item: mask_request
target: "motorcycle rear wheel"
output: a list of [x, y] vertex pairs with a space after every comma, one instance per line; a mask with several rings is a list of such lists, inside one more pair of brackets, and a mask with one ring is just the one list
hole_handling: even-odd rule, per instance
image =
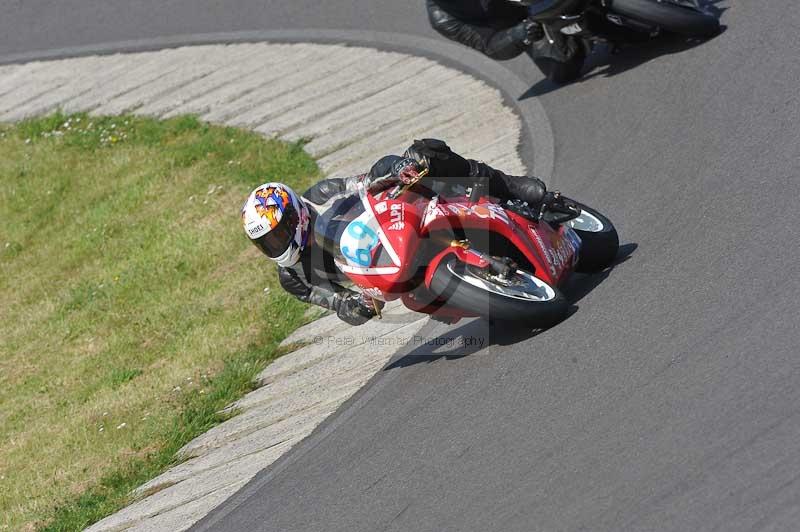
[[568, 37], [564, 39], [564, 50], [560, 55], [564, 56], [560, 59], [546, 55], [537, 53], [535, 49], [530, 49], [528, 53], [535, 64], [550, 81], [559, 85], [563, 85], [574, 81], [580, 78], [582, 73], [587, 54], [587, 51], [584, 44], [574, 37]]
[[447, 300], [447, 305], [472, 313], [476, 313], [489, 320], [522, 323], [538, 328], [551, 327], [565, 318], [569, 307], [568, 302], [558, 289], [549, 285], [527, 272], [518, 269], [512, 276], [509, 283], [503, 284], [492, 279], [460, 261], [455, 256], [444, 259], [437, 268], [430, 283], [432, 291]]
[[644, 22], [656, 24], [666, 31], [683, 35], [698, 37], [710, 37], [720, 32], [720, 24], [717, 18], [712, 15], [693, 8], [682, 6], [667, 0], [614, 0], [612, 4], [612, 10], [624, 16]]
[[572, 57], [567, 62], [562, 62], [547, 58], [535, 59], [535, 63], [550, 81], [558, 85], [564, 85], [581, 78], [585, 57], [582, 53], [578, 56]]
[[578, 234], [582, 241], [576, 271], [583, 273], [593, 273], [601, 271], [613, 263], [618, 252], [619, 244], [618, 234], [612, 222], [600, 212], [576, 201], [570, 200], [581, 208], [582, 216], [565, 223]]

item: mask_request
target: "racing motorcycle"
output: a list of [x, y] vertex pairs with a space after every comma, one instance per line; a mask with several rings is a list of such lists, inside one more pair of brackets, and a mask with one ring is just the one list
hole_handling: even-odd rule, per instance
[[485, 194], [486, 184], [476, 183], [460, 195], [446, 197], [421, 183], [424, 172], [412, 183], [378, 191], [359, 183], [358, 194], [339, 200], [314, 223], [317, 242], [331, 253], [337, 266], [353, 284], [371, 298], [380, 316], [379, 302], [400, 299], [407, 308], [453, 323], [464, 317], [483, 317], [493, 321], [522, 322], [535, 328], [547, 328], [566, 317], [569, 305], [559, 288], [574, 271], [596, 272], [610, 265], [618, 251], [618, 235], [611, 221], [598, 211], [562, 196], [537, 211], [521, 201], [501, 202]]
[[606, 42], [615, 47], [620, 42], [652, 37], [664, 32], [694, 37], [710, 37], [720, 32], [720, 25], [717, 18], [703, 9], [698, 0], [535, 0], [528, 3], [529, 18], [542, 24], [546, 38], [534, 43], [534, 54], [539, 65], [551, 81], [564, 83], [578, 78], [586, 58], [597, 43]]

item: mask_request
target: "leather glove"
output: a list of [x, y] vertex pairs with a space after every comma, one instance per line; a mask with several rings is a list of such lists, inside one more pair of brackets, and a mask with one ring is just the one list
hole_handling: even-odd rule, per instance
[[525, 46], [529, 46], [534, 42], [542, 39], [545, 35], [541, 24], [531, 20], [527, 19], [511, 29], [511, 34], [516, 41]]
[[352, 294], [343, 298], [337, 306], [337, 316], [343, 321], [351, 325], [357, 326], [365, 323], [375, 316], [376, 312], [371, 300], [362, 294]]
[[420, 170], [426, 168], [430, 170], [431, 175], [437, 176], [436, 161], [442, 161], [450, 159], [453, 153], [449, 146], [443, 140], [433, 139], [423, 139], [421, 140], [415, 140], [411, 146], [404, 152], [404, 157], [416, 160], [421, 166]]

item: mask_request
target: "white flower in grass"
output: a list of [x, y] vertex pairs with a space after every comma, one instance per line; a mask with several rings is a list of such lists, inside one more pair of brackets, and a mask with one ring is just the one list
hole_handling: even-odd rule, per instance
[[124, 422], [122, 423], [115, 428], [118, 430], [119, 430], [126, 427], [127, 425], [128, 424]]

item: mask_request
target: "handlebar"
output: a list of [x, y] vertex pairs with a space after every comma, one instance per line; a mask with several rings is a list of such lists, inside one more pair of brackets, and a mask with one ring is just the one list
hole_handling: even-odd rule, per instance
[[470, 192], [469, 201], [472, 203], [477, 203], [480, 198], [483, 194], [483, 191], [485, 187], [485, 183], [481, 181], [477, 181], [471, 188]]
[[426, 168], [419, 172], [418, 176], [408, 183], [397, 188], [394, 192], [387, 195], [388, 199], [392, 200], [396, 199], [422, 180], [422, 178], [426, 177], [429, 173], [429, 169]]
[[[391, 200], [396, 199], [415, 186], [425, 177], [429, 175], [429, 169], [426, 168], [419, 172], [418, 176], [408, 183], [398, 187], [394, 191], [387, 194], [387, 198]], [[485, 178], [477, 177], [474, 183], [470, 189], [469, 201], [476, 204], [484, 194], [487, 183]]]

